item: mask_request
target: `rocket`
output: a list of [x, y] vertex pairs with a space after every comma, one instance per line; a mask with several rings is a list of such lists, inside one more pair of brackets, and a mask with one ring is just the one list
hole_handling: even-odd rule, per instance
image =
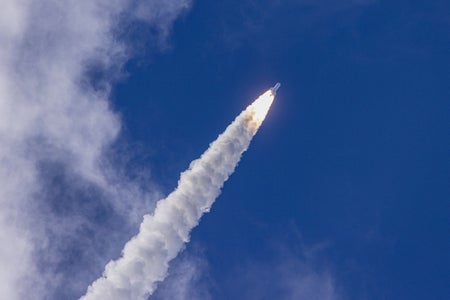
[[276, 85], [271, 88], [270, 89], [273, 95], [275, 96], [277, 91], [281, 85], [279, 82], [275, 84]]

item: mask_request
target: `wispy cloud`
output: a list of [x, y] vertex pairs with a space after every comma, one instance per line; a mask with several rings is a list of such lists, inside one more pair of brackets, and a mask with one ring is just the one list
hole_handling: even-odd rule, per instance
[[151, 297], [152, 300], [188, 300], [192, 299], [201, 300], [207, 300], [214, 299], [211, 294], [212, 287], [209, 272], [209, 264], [205, 257], [203, 252], [197, 244], [191, 242], [190, 246], [173, 261], [170, 264], [169, 276], [160, 284], [155, 292]]
[[327, 250], [329, 246], [326, 242], [315, 244], [304, 244], [297, 232], [294, 236], [291, 231], [287, 240], [282, 238], [271, 241], [272, 247], [266, 248], [270, 250], [270, 255], [264, 259], [253, 257], [244, 257], [232, 268], [226, 280], [225, 298], [256, 299], [311, 300], [336, 300], [343, 299], [338, 280], [333, 272], [332, 264], [324, 259]]
[[[345, 299], [343, 289], [333, 267], [333, 263], [326, 259], [330, 244], [326, 242], [315, 244], [304, 244], [298, 229], [284, 225], [284, 233], [268, 242], [261, 252], [267, 253], [263, 257], [245, 252], [236, 260], [231, 259], [219, 270], [214, 270], [217, 266], [209, 265], [205, 258], [205, 254], [208, 250], [207, 246], [200, 251], [198, 245], [191, 247], [179, 258], [171, 264], [169, 275], [161, 285], [151, 299], [159, 300], [176, 299], [196, 299], [200, 300], [219, 299], [250, 299], [315, 300], [336, 300]], [[226, 256], [220, 259], [225, 260], [230, 257]]]
[[239, 272], [240, 283], [236, 283], [241, 299], [273, 299], [296, 300], [300, 299], [317, 300], [336, 300], [340, 299], [335, 280], [332, 274], [327, 270], [321, 270], [309, 260], [293, 253], [283, 253], [283, 257], [277, 257], [276, 260], [269, 262], [253, 262], [249, 264], [245, 264]]
[[[117, 26], [140, 21], [153, 28], [159, 40], [167, 37], [174, 19], [188, 9], [190, 1], [184, 0], [135, 2], [118, 0], [54, 1], [4, 0], [0, 14], [0, 178], [2, 184], [0, 191], [0, 265], [0, 299], [23, 299], [32, 286], [34, 298], [72, 298], [81, 293], [85, 287], [82, 279], [89, 281], [89, 272], [98, 271], [108, 255], [117, 250], [113, 245], [124, 238], [140, 218], [143, 207], [150, 207], [156, 197], [150, 183], [146, 187], [128, 179], [126, 170], [115, 163], [110, 149], [120, 133], [121, 125], [120, 116], [112, 109], [108, 100], [111, 84], [120, 73], [120, 68], [132, 52], [130, 47], [117, 38], [121, 29]], [[93, 86], [86, 76], [93, 68], [97, 71], [95, 79], [102, 84]], [[101, 236], [108, 229], [117, 231], [107, 239]], [[90, 266], [87, 270], [79, 266]]]

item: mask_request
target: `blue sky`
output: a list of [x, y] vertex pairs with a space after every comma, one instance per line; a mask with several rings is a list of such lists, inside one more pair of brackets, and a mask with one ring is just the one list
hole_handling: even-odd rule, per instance
[[449, 4], [444, 0], [424, 1], [345, 0], [227, 1], [184, 0], [132, 2], [98, 0], [69, 2], [61, 6], [49, 1], [23, 3], [7, 0], [0, 16], [0, 93], [0, 222], [0, 242], [5, 248], [0, 254], [0, 299], [22, 299], [31, 288], [38, 299], [69, 299], [81, 297], [89, 284], [101, 275], [107, 261], [118, 257], [125, 242], [137, 233], [143, 214], [152, 213], [156, 202], [174, 189], [181, 174], [249, 103], [277, 82], [282, 84], [266, 119], [211, 210], [194, 230], [185, 250], [170, 263], [169, 274], [150, 299], [315, 299], [336, 300], [415, 299], [440, 300], [449, 298], [449, 162], [448, 158], [449, 82]]
[[[208, 267], [200, 280], [212, 282], [207, 288], [213, 299], [251, 299], [251, 289], [263, 290], [261, 299], [275, 299], [281, 285], [277, 267], [293, 260], [313, 273], [329, 272], [334, 282], [336, 296], [345, 299], [445, 299], [448, 295], [448, 143], [444, 142], [448, 136], [448, 51], [445, 40], [448, 19], [443, 12], [450, 7], [442, 1], [423, 2], [416, 1], [227, 1], [222, 3], [195, 1], [190, 11], [176, 23], [168, 51], [131, 61], [128, 67], [130, 76], [115, 88], [115, 107], [123, 114], [129, 138], [144, 143], [145, 160], [169, 192], [174, 187], [179, 171], [184, 169], [248, 102], [279, 80], [282, 86], [266, 121], [212, 210], [195, 230], [187, 252], [199, 251], [191, 248], [199, 247]], [[251, 275], [242, 271], [243, 265], [255, 269]], [[304, 256], [308, 248], [313, 252], [312, 257]], [[259, 267], [272, 275], [260, 274]]]

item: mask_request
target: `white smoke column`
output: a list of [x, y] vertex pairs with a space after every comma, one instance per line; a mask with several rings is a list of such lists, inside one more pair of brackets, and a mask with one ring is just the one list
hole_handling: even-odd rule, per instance
[[128, 299], [145, 299], [154, 292], [157, 283], [163, 280], [167, 275], [169, 262], [181, 251], [190, 238], [190, 232], [199, 222], [202, 215], [210, 210], [211, 206], [220, 193], [223, 184], [233, 172], [243, 152], [248, 148], [249, 144], [265, 117], [274, 98], [273, 90], [268, 90], [238, 116], [199, 159], [193, 161], [188, 169], [181, 174], [177, 188], [166, 198], [158, 202], [153, 215], [145, 215], [138, 234], [125, 245], [120, 259], [108, 263], [102, 277], [98, 279], [89, 287], [86, 295], [80, 299], [91, 300], [107, 299], [111, 300]]

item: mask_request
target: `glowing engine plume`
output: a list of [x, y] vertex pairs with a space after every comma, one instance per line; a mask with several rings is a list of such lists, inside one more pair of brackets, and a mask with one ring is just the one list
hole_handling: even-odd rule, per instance
[[99, 300], [145, 299], [155, 291], [157, 283], [162, 281], [167, 275], [169, 262], [181, 251], [190, 238], [190, 232], [199, 222], [202, 215], [210, 210], [212, 204], [219, 194], [224, 183], [233, 172], [243, 152], [247, 149], [252, 138], [255, 134], [263, 121], [274, 99], [275, 93], [272, 88], [262, 95], [243, 111], [211, 145], [207, 151], [198, 159], [192, 162], [187, 170], [181, 174], [177, 188], [166, 198], [159, 201], [153, 214], [145, 215], [138, 234], [127, 243], [122, 252], [122, 257], [115, 261], [110, 261], [106, 266], [102, 277], [93, 282], [82, 300]]

